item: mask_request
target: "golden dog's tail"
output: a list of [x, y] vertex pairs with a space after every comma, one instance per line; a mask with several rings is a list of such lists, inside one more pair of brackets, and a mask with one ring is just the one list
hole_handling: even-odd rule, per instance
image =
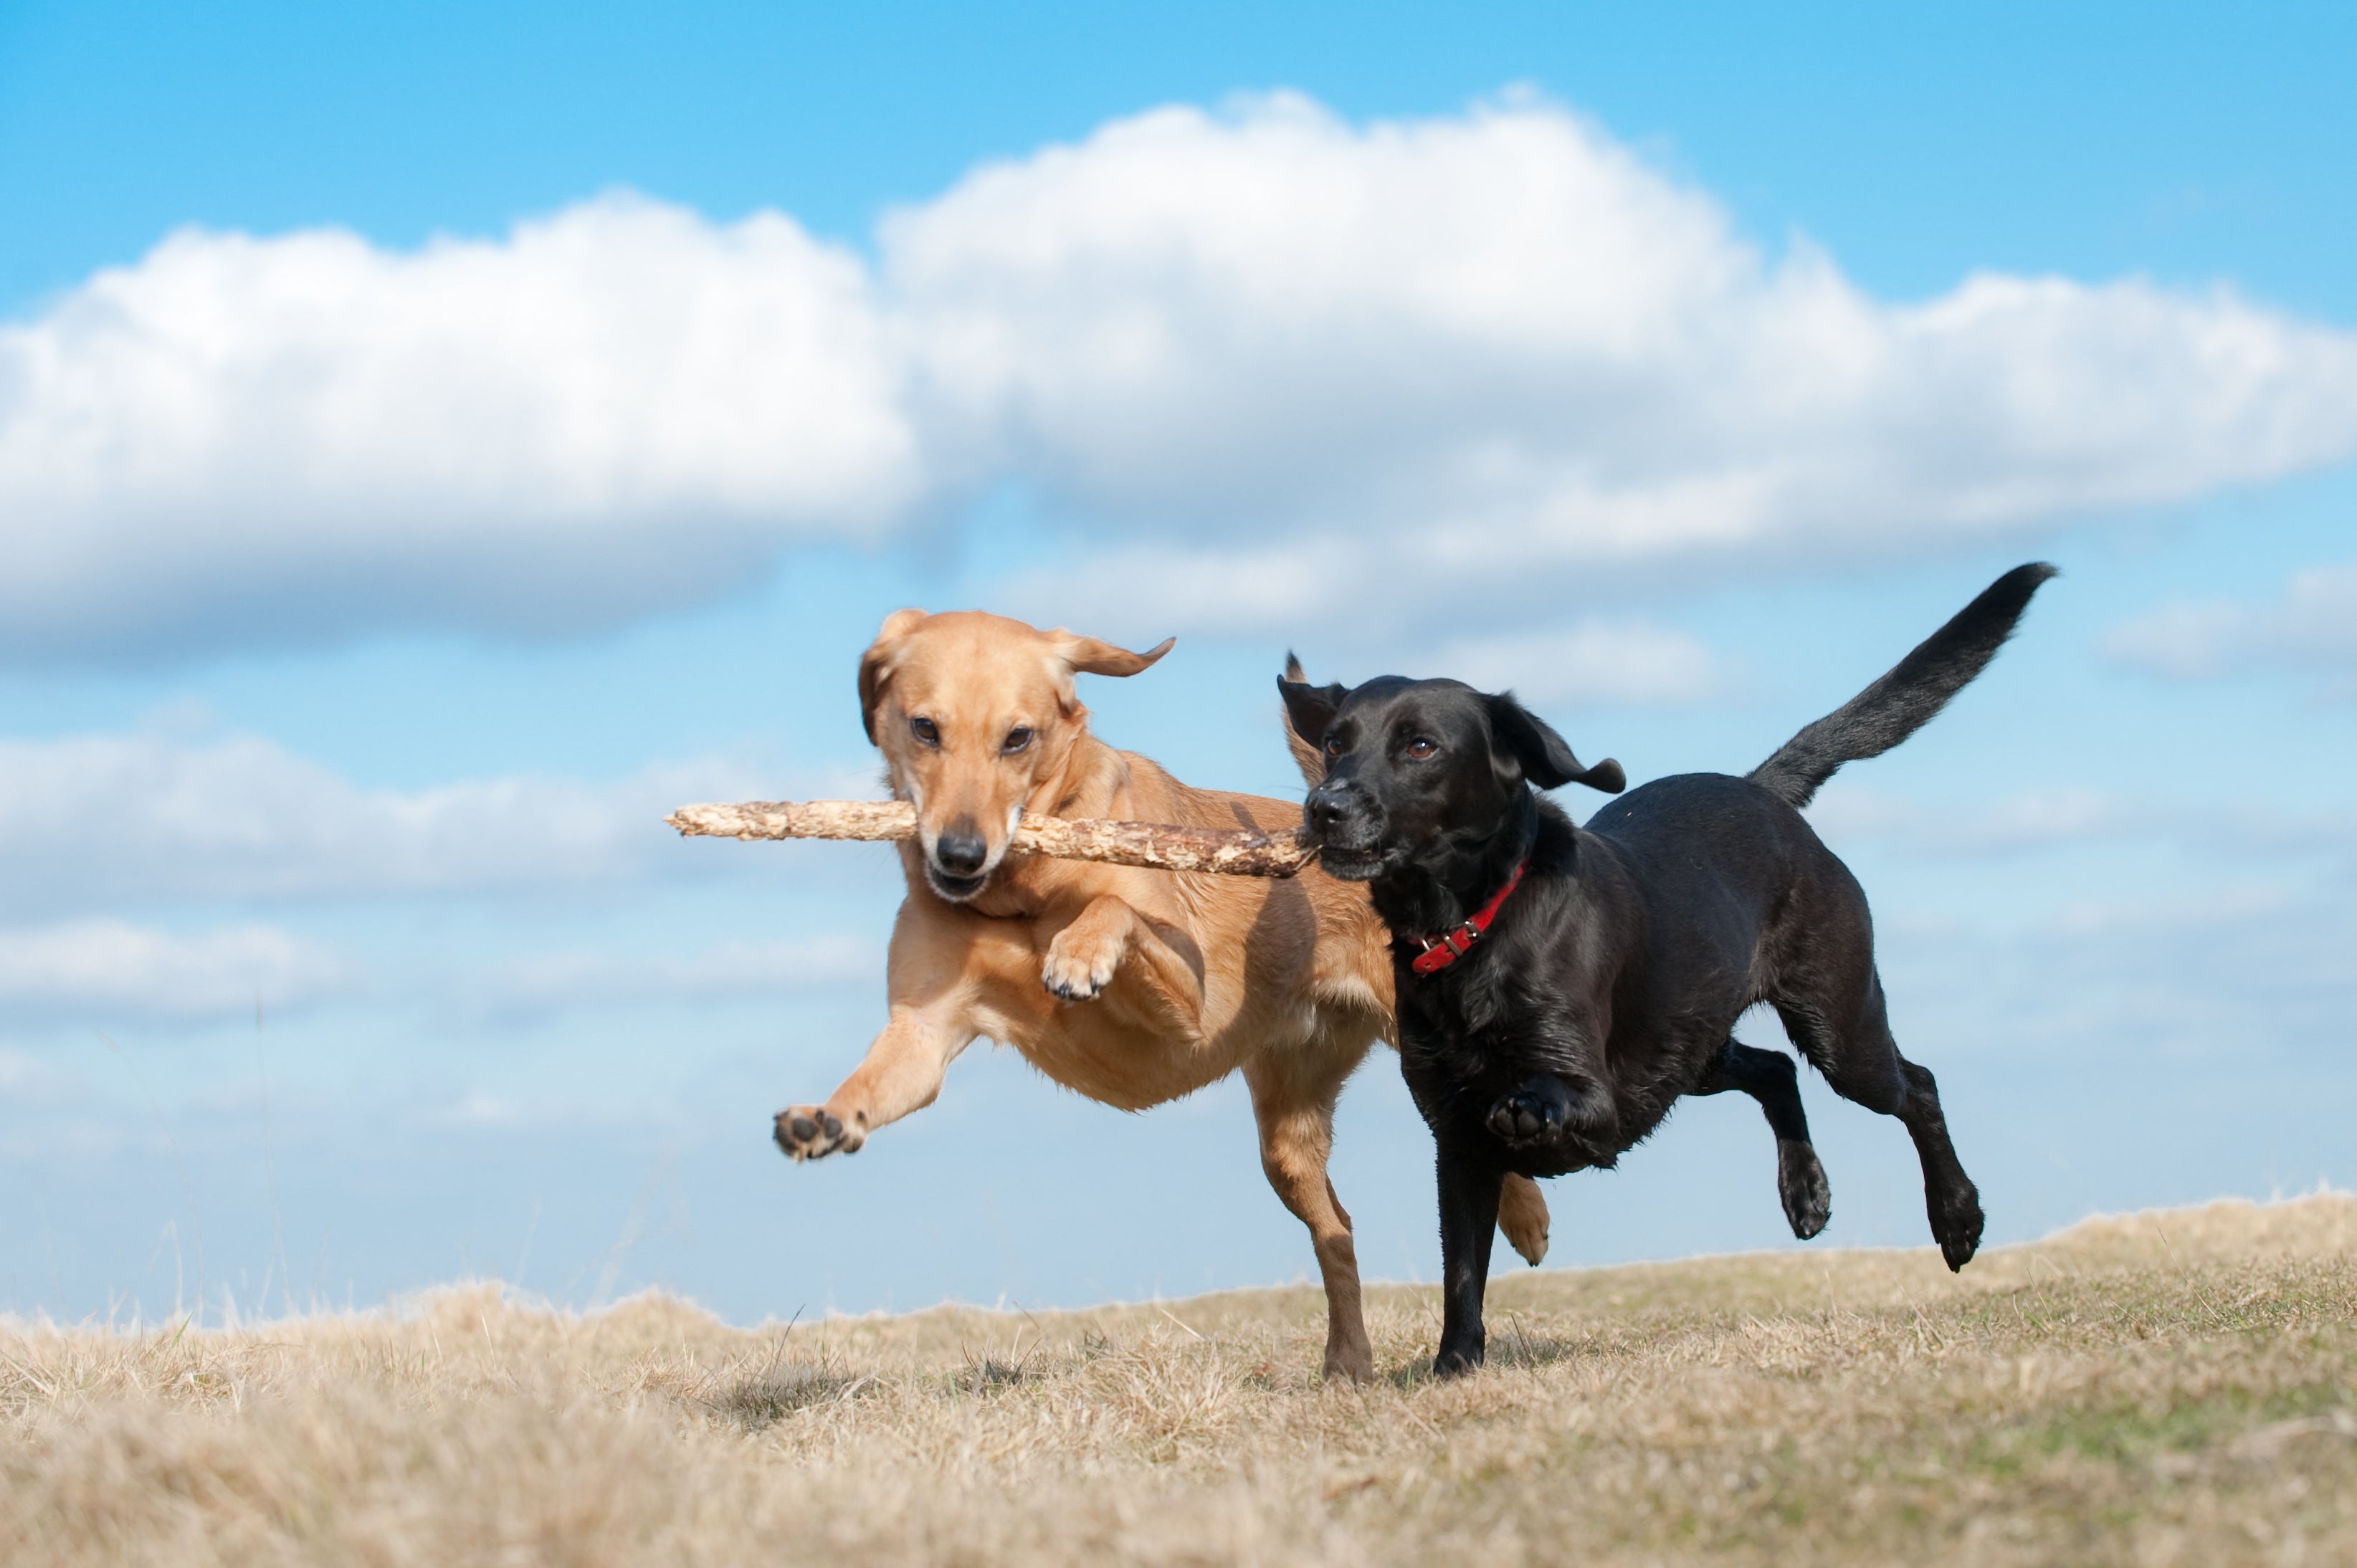
[[[1288, 712], [1281, 702], [1279, 712], [1288, 747], [1308, 787], [1315, 789], [1325, 778], [1325, 758], [1318, 746], [1301, 736], [1294, 727]], [[1307, 684], [1307, 676], [1296, 654], [1288, 650], [1283, 676], [1289, 682]]]

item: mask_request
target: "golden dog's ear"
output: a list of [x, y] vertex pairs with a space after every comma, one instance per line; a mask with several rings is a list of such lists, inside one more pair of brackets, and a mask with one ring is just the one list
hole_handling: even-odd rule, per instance
[[1326, 758], [1322, 746], [1323, 736], [1349, 693], [1338, 683], [1320, 688], [1311, 686], [1297, 656], [1288, 650], [1284, 670], [1278, 680], [1286, 743], [1306, 782], [1313, 789], [1326, 778]]
[[1132, 652], [1094, 638], [1077, 636], [1060, 628], [1050, 634], [1057, 655], [1071, 671], [1110, 676], [1125, 677], [1140, 672], [1160, 660], [1175, 646], [1175, 637], [1164, 639], [1160, 644], [1143, 653]]
[[887, 617], [877, 638], [860, 660], [858, 681], [863, 726], [871, 744], [877, 744], [875, 714], [899, 653], [899, 642], [927, 618], [927, 612], [919, 608], [904, 608]]
[[1075, 635], [1060, 628], [1048, 635], [1051, 657], [1060, 668], [1059, 684], [1060, 702], [1067, 716], [1076, 720], [1085, 717], [1086, 710], [1079, 700], [1072, 676], [1082, 672], [1126, 678], [1143, 671], [1160, 660], [1176, 644], [1173, 637], [1144, 653], [1129, 651], [1098, 639]]
[[[1289, 751], [1308, 786], [1313, 789], [1324, 779], [1325, 759], [1318, 740], [1304, 737], [1294, 723], [1289, 703], [1281, 703], [1280, 714]], [[1308, 686], [1308, 676], [1297, 655], [1288, 650], [1279, 683], [1281, 698], [1289, 686]]]

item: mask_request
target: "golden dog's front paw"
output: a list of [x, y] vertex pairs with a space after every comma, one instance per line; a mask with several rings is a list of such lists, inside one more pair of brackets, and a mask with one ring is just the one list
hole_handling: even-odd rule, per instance
[[1076, 937], [1077, 928], [1068, 928], [1052, 941], [1043, 965], [1043, 983], [1049, 993], [1067, 1001], [1086, 1001], [1098, 997], [1111, 983], [1124, 956], [1124, 944], [1119, 939]]
[[854, 1153], [864, 1144], [864, 1133], [855, 1122], [847, 1122], [821, 1107], [797, 1106], [780, 1112], [775, 1118], [774, 1139], [783, 1153], [798, 1162], [836, 1153]]

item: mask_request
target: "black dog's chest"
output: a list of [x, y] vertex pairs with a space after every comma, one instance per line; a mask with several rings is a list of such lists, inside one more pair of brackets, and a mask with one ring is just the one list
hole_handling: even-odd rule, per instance
[[[1403, 1076], [1428, 1127], [1454, 1147], [1487, 1147], [1507, 1168], [1539, 1177], [1616, 1163], [1618, 1155], [1652, 1133], [1681, 1094], [1689, 1092], [1733, 1017], [1658, 1019], [1633, 1008], [1606, 1034], [1602, 1020], [1545, 985], [1513, 984], [1512, 976], [1467, 974], [1462, 984], [1415, 975], [1405, 961], [1396, 967]], [[1493, 1135], [1490, 1118], [1500, 1099], [1521, 1089], [1540, 1074], [1605, 1089], [1616, 1113], [1577, 1137], [1509, 1149]]]
[[1558, 1056], [1561, 1028], [1548, 1029], [1546, 1010], [1526, 1000], [1456, 986], [1415, 974], [1403, 963], [1398, 969], [1402, 1063], [1411, 1091], [1430, 1122], [1435, 1112], [1459, 1101], [1486, 1107], [1495, 1095]]

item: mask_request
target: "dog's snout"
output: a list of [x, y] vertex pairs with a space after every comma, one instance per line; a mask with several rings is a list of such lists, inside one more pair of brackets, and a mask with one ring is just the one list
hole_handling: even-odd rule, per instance
[[988, 856], [988, 846], [971, 818], [961, 818], [940, 834], [935, 843], [932, 859], [942, 871], [955, 876], [974, 876], [982, 870]]
[[1329, 778], [1309, 792], [1305, 800], [1305, 820], [1313, 834], [1321, 837], [1339, 831], [1348, 834], [1366, 829], [1372, 807], [1364, 789], [1352, 781]]
[[1314, 832], [1322, 835], [1329, 832], [1342, 820], [1348, 809], [1339, 792], [1322, 787], [1309, 794], [1305, 803], [1308, 824]]

